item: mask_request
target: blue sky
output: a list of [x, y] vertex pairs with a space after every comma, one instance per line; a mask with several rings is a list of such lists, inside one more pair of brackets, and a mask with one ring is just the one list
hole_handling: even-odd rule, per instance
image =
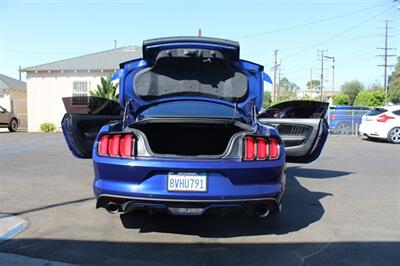
[[[266, 66], [266, 72], [272, 75], [270, 68], [273, 62], [273, 49], [279, 49], [278, 58], [282, 60], [281, 76], [285, 77], [303, 87], [310, 78], [311, 67], [314, 79], [319, 79], [320, 64], [317, 60], [317, 49], [328, 50], [327, 54], [336, 56], [335, 86], [337, 90], [344, 81], [358, 79], [367, 85], [376, 82], [383, 82], [383, 68], [376, 65], [383, 62], [376, 55], [382, 52], [375, 48], [384, 46], [382, 20], [391, 20], [389, 47], [399, 48], [391, 53], [399, 55], [400, 51], [400, 3], [392, 0], [319, 0], [284, 0], [280, 1], [242, 0], [169, 1], [87, 0], [56, 1], [44, 0], [0, 0], [0, 73], [18, 78], [18, 65], [26, 67], [89, 53], [113, 48], [114, 44], [113, 40], [118, 40], [118, 47], [131, 44], [140, 45], [144, 39], [167, 36], [188, 35], [195, 35], [200, 27], [204, 36], [218, 37], [236, 40], [241, 43], [241, 57]], [[326, 88], [331, 88], [331, 76], [330, 61], [326, 61]], [[395, 63], [395, 58], [390, 58], [389, 63]]]

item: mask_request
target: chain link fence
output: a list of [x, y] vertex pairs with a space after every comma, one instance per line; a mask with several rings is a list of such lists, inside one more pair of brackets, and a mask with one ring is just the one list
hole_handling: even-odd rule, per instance
[[360, 124], [362, 120], [362, 116], [370, 110], [367, 108], [361, 108], [354, 110], [346, 110], [330, 108], [327, 114], [327, 119], [330, 129], [330, 134], [347, 135], [358, 135], [358, 129]]

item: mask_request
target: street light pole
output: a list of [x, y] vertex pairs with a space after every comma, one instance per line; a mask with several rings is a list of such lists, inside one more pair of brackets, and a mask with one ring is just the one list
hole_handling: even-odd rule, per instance
[[335, 89], [334, 82], [335, 74], [334, 76], [335, 68], [335, 56], [328, 55], [324, 56], [324, 57], [328, 59], [332, 59], [332, 91], [336, 90]]

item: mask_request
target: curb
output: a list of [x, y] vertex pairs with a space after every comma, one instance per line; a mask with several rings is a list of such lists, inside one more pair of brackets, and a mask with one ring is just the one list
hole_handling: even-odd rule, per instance
[[4, 213], [0, 213], [0, 243], [9, 239], [13, 237], [23, 231], [29, 226], [29, 222], [26, 220], [18, 216], [6, 214]]

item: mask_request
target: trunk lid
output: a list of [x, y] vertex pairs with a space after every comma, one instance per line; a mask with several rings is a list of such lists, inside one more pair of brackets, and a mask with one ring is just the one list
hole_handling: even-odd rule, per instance
[[120, 64], [119, 78], [120, 94], [119, 99], [121, 105], [129, 108], [130, 113], [136, 116], [150, 106], [170, 101], [186, 101], [190, 100], [211, 102], [229, 106], [239, 111], [247, 122], [254, 119], [254, 112], [258, 112], [262, 106], [264, 81], [271, 82], [270, 77], [263, 72], [263, 66], [239, 59], [239, 46], [237, 42], [220, 39], [199, 37], [174, 37], [149, 40], [143, 42], [143, 59], [135, 60]]

